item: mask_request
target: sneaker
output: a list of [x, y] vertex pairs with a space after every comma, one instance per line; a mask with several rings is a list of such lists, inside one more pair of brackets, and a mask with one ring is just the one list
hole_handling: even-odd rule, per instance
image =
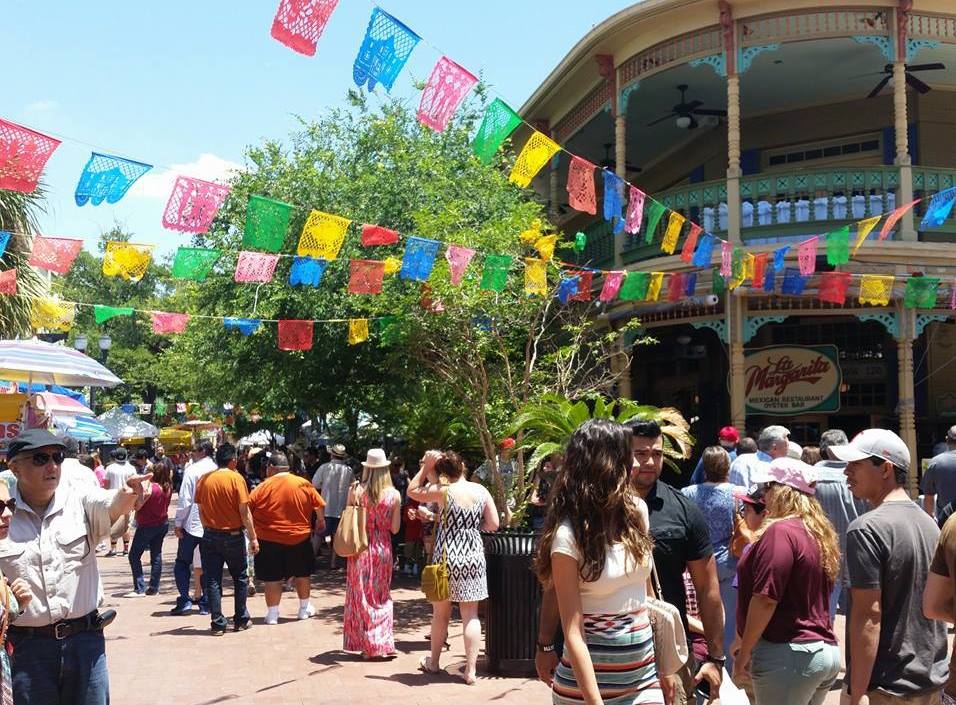
[[158, 594], [158, 589], [152, 587], [148, 587], [145, 592], [145, 595], [150, 596]]
[[117, 555], [116, 551], [114, 550], [109, 550], [107, 553], [103, 554], [105, 558], [106, 557], [113, 557]]
[[264, 624], [269, 625], [278, 625], [278, 613], [274, 616], [267, 614], [264, 620]]
[[170, 610], [170, 614], [177, 616], [189, 615], [192, 611], [192, 605], [193, 604], [189, 603], [181, 606], [176, 606]]
[[247, 595], [250, 596], [254, 596], [256, 593], [256, 588], [254, 584], [250, 582], [248, 585], [247, 591]]
[[207, 616], [210, 614], [210, 610], [206, 607], [204, 606], [200, 606], [198, 610], [198, 614], [202, 616]]
[[247, 619], [246, 621], [237, 623], [234, 626], [234, 632], [244, 631], [250, 629], [252, 625], [251, 619]]
[[138, 598], [145, 597], [146, 593], [136, 592], [135, 590], [130, 592], [123, 595], [124, 598]]
[[211, 628], [211, 635], [216, 636], [220, 636], [224, 635], [226, 631], [226, 627], [220, 627], [216, 626]]
[[314, 606], [310, 603], [303, 608], [300, 608], [298, 612], [298, 619], [301, 620], [307, 619], [313, 617], [316, 613]]

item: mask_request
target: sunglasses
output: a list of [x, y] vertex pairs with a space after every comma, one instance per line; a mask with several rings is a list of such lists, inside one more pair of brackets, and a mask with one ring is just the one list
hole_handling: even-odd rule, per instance
[[55, 451], [52, 453], [37, 453], [32, 455], [31, 459], [34, 466], [39, 467], [45, 466], [47, 464], [52, 460], [55, 464], [60, 464], [64, 461], [65, 457], [64, 453], [61, 451]]
[[0, 500], [0, 515], [6, 509], [10, 509], [11, 513], [15, 512], [17, 504], [15, 498], [10, 499], [6, 501]]
[[760, 504], [742, 503], [738, 510], [738, 514], [742, 516], [744, 515], [746, 506], [749, 506], [755, 513], [760, 514], [764, 512], [766, 508], [764, 504]]

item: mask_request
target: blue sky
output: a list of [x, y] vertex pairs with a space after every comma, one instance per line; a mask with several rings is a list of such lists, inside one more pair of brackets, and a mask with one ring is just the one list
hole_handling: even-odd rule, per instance
[[[265, 138], [284, 138], [295, 126], [295, 116], [316, 117], [332, 106], [341, 105], [352, 83], [351, 68], [373, 5], [363, 0], [341, 0], [320, 41], [315, 57], [300, 56], [271, 38], [269, 31], [278, 0], [167, 0], [161, 3], [100, 1], [38, 3], [34, 0], [5, 0], [0, 38], [6, 57], [1, 117], [65, 138], [43, 174], [49, 191], [47, 212], [40, 220], [44, 235], [84, 238], [88, 247], [116, 223], [133, 233], [135, 242], [156, 243], [158, 255], [187, 243], [187, 236], [163, 229], [160, 217], [176, 173], [212, 179], [233, 163], [241, 165], [245, 148]], [[392, 92], [417, 102], [411, 81], [426, 78], [441, 51], [492, 84], [494, 91], [517, 109], [564, 55], [592, 26], [632, 3], [625, 0], [484, 1], [384, 0], [381, 5], [423, 37]], [[76, 184], [92, 148], [156, 165], [118, 204], [77, 207], [72, 197]]]

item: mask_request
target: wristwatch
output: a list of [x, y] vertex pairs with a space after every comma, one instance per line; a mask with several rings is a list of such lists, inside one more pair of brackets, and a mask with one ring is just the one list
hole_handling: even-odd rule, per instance
[[537, 649], [544, 653], [551, 653], [555, 651], [555, 644], [543, 644], [537, 641]]
[[708, 654], [705, 658], [705, 662], [713, 663], [721, 668], [725, 665], [726, 661], [726, 657], [715, 657]]

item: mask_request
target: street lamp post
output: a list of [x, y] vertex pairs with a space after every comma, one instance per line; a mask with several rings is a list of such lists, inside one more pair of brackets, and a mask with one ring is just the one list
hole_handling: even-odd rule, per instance
[[[102, 334], [98, 340], [98, 345], [99, 349], [102, 354], [102, 363], [105, 365], [112, 343], [111, 337], [107, 334]], [[89, 338], [84, 334], [78, 334], [74, 340], [74, 345], [75, 349], [85, 354], [89, 346]], [[95, 416], [95, 387], [90, 386], [90, 407], [93, 411]], [[97, 360], [98, 356], [90, 356]]]

